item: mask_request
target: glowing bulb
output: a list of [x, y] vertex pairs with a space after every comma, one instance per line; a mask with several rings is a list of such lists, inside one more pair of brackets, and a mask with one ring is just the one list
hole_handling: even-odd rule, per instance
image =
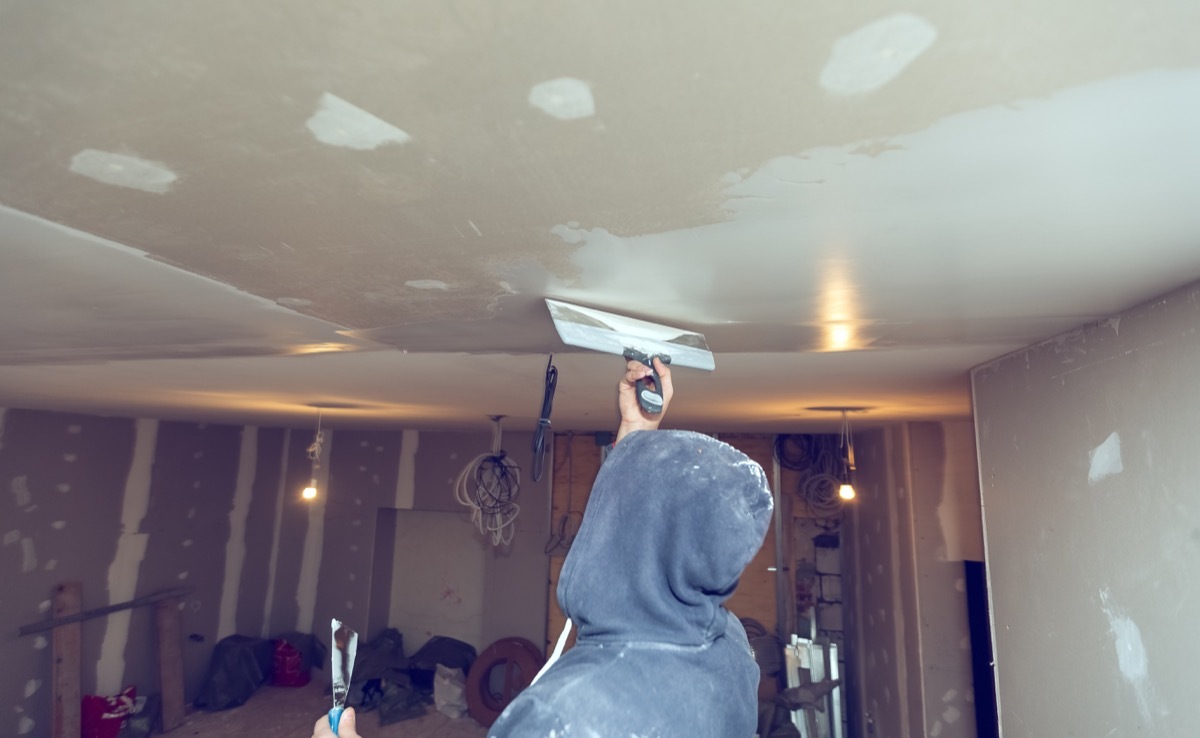
[[314, 479], [310, 481], [310, 485], [305, 488], [302, 493], [303, 500], [312, 500], [316, 498], [317, 492], [316, 480]]
[[852, 485], [848, 483], [844, 483], [840, 485], [838, 493], [840, 498], [844, 500], [850, 500], [855, 498], [856, 493]]
[[829, 344], [828, 348], [832, 351], [840, 351], [852, 348], [854, 335], [851, 327], [847, 325], [834, 325], [829, 328]]

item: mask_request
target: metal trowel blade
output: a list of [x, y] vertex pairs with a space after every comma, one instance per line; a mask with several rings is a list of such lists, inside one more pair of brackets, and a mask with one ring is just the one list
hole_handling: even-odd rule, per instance
[[715, 369], [714, 358], [702, 334], [614, 314], [593, 308], [582, 307], [547, 298], [546, 302], [557, 331], [563, 342], [569, 345], [625, 356], [640, 354], [650, 357], [657, 356], [667, 359], [672, 366], [685, 366], [710, 371]]

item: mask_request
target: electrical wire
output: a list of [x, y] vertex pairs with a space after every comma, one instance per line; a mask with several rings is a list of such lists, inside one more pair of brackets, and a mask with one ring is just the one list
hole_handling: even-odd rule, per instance
[[801, 487], [801, 495], [804, 499], [810, 512], [814, 517], [823, 518], [832, 518], [840, 515], [842, 508], [842, 500], [837, 491], [842, 482], [836, 475], [826, 474], [814, 474], [805, 479]]
[[310, 461], [310, 483], [303, 493], [304, 499], [308, 500], [315, 499], [317, 492], [317, 481], [318, 471], [321, 466], [321, 456], [324, 440], [324, 434], [321, 428], [321, 410], [318, 408], [318, 422], [313, 441], [306, 449], [307, 456]]
[[312, 462], [314, 470], [319, 467], [319, 463], [324, 439], [324, 435], [321, 429], [322, 410], [318, 407], [318, 420], [313, 442], [307, 447], [306, 452], [309, 459]]
[[775, 445], [775, 452], [780, 464], [791, 470], [800, 472], [797, 494], [805, 501], [811, 515], [817, 518], [834, 519], [840, 516], [844, 504], [837, 491], [842, 481], [839, 476], [841, 460], [839, 449], [840, 437], [825, 435], [778, 436]]
[[324, 432], [318, 429], [315, 434], [314, 441], [307, 447], [306, 452], [309, 459], [312, 464], [314, 470], [319, 468], [324, 438]]
[[540, 481], [543, 473], [546, 450], [546, 435], [549, 431], [551, 426], [550, 419], [557, 381], [558, 372], [553, 363], [553, 354], [549, 358], [545, 375], [544, 396], [537, 428], [535, 430], [532, 445], [533, 458], [532, 465], [532, 477], [534, 482]]
[[815, 443], [812, 436], [783, 434], [777, 436], [774, 445], [774, 456], [784, 468], [795, 471], [802, 471], [807, 469], [812, 465], [815, 454], [813, 447]]
[[519, 493], [520, 469], [502, 449], [501, 416], [495, 416], [494, 421], [492, 452], [479, 455], [466, 464], [455, 483], [455, 495], [458, 502], [472, 510], [472, 521], [483, 535], [490, 536], [493, 546], [511, 544], [515, 528], [515, 521], [521, 509], [515, 501]]

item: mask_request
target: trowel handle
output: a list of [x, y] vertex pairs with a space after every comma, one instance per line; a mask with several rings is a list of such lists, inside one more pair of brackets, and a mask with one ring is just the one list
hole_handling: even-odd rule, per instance
[[332, 707], [328, 714], [328, 717], [332, 731], [336, 736], [338, 733], [338, 726], [341, 716], [344, 711], [344, 707]]
[[661, 412], [663, 407], [663, 399], [660, 381], [657, 373], [652, 369], [651, 377], [654, 381], [654, 388], [650, 387], [646, 377], [636, 381], [636, 391], [639, 404], [644, 411], [650, 414], [657, 414]]
[[[649, 377], [644, 377], [635, 381], [635, 391], [639, 405], [643, 411], [649, 414], [657, 414], [662, 412], [664, 403], [661, 379], [654, 366], [653, 359], [656, 357], [630, 350], [627, 354], [627, 358], [639, 361], [649, 367], [651, 373]], [[666, 364], [670, 363], [670, 357], [658, 356]], [[651, 388], [649, 379], [654, 382]]]

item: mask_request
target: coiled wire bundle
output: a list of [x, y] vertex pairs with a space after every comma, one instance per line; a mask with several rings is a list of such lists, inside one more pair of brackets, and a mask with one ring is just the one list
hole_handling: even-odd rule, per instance
[[492, 451], [475, 457], [464, 467], [455, 484], [455, 494], [458, 502], [472, 510], [472, 521], [483, 535], [490, 536], [493, 546], [511, 544], [520, 507], [515, 501], [519, 493], [520, 471], [518, 465], [501, 449], [502, 439], [501, 417], [492, 417], [494, 423]]
[[841, 481], [838, 475], [840, 468], [839, 437], [830, 435], [779, 435], [775, 444], [775, 456], [784, 467], [801, 473], [797, 491], [798, 496], [805, 501], [812, 516], [820, 518], [834, 518], [840, 515], [844, 503], [838, 492]]

